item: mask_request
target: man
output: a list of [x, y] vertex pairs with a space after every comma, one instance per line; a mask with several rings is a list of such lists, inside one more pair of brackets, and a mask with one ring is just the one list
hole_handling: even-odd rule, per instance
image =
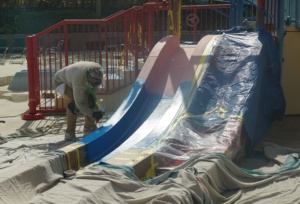
[[57, 72], [54, 77], [55, 81], [55, 87], [56, 87], [62, 84], [65, 84], [64, 96], [67, 100], [68, 105], [66, 109], [67, 129], [66, 128], [65, 139], [67, 141], [77, 141], [75, 133], [76, 125], [77, 113], [81, 112], [85, 115], [84, 132], [91, 132], [97, 128], [96, 124], [96, 120], [100, 120], [103, 116], [102, 111], [99, 111], [96, 105], [95, 100], [95, 89], [99, 87], [102, 83], [103, 78], [103, 74], [101, 71], [101, 65], [93, 62], [82, 61], [70, 65], [65, 67]]

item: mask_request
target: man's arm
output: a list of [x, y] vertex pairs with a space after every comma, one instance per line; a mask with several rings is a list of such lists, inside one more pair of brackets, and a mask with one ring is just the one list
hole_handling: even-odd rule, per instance
[[74, 87], [73, 88], [73, 93], [74, 99], [76, 106], [79, 110], [79, 111], [85, 115], [90, 116], [88, 117], [93, 117], [93, 111], [92, 109], [88, 107], [87, 99], [88, 95], [83, 87], [76, 86]]

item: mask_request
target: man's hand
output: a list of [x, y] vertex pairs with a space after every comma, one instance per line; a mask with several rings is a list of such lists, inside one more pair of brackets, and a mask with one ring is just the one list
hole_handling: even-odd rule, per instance
[[96, 111], [98, 112], [93, 112], [93, 116], [92, 114], [93, 118], [94, 118], [98, 121], [99, 120], [103, 117], [103, 112], [101, 111]]

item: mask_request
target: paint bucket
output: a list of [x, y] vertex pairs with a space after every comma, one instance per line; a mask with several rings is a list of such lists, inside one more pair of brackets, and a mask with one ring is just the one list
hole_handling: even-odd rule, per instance
[[96, 102], [96, 104], [98, 108], [98, 110], [100, 110], [104, 112], [105, 110], [105, 105], [103, 99], [98, 99]]
[[64, 177], [67, 178], [71, 178], [69, 177], [75, 176], [76, 172], [73, 170], [66, 170], [64, 173]]

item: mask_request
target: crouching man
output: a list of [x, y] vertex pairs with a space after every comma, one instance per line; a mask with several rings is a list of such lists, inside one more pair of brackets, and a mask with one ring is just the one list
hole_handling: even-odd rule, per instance
[[66, 115], [67, 125], [65, 136], [65, 141], [78, 141], [75, 134], [77, 115], [80, 111], [84, 116], [85, 120], [84, 125], [84, 133], [94, 131], [97, 127], [95, 122], [103, 117], [103, 112], [98, 110], [95, 101], [95, 90], [101, 86], [103, 78], [103, 74], [101, 71], [101, 65], [93, 62], [82, 61], [70, 65], [65, 67], [57, 72], [54, 77], [55, 81], [55, 88], [63, 84], [64, 86], [64, 97], [67, 101]]

